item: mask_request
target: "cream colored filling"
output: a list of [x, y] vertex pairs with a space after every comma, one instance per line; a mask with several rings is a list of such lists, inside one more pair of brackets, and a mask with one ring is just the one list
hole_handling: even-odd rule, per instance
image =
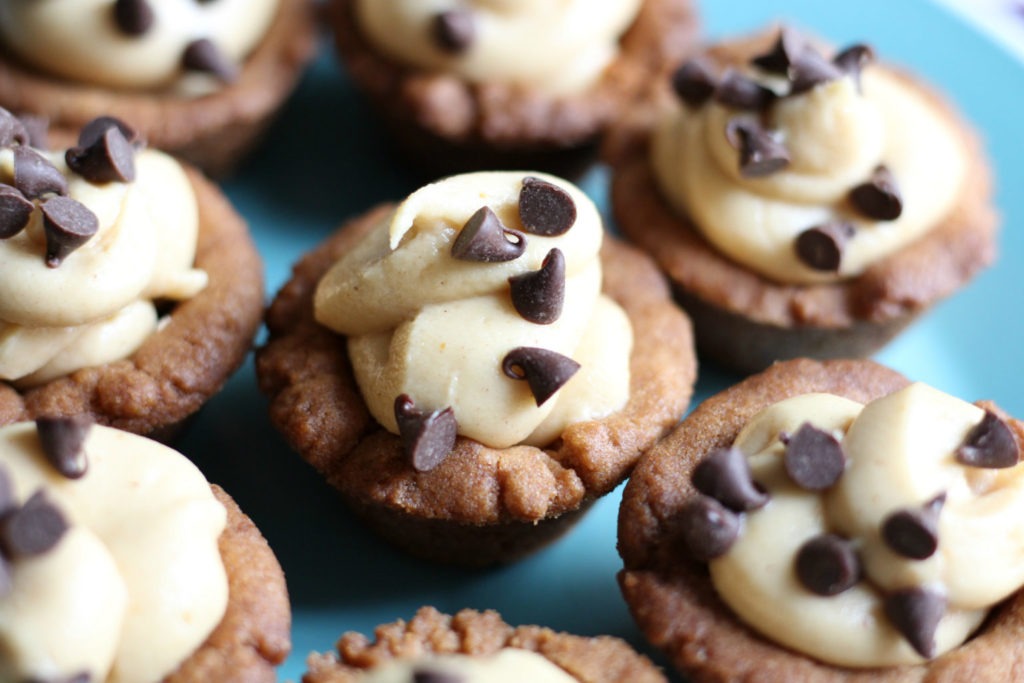
[[376, 667], [360, 676], [359, 683], [411, 683], [415, 672], [420, 669], [456, 676], [463, 683], [519, 683], [523, 681], [534, 683], [574, 683], [578, 680], [541, 655], [534, 652], [515, 648], [505, 648], [490, 656], [474, 656], [459, 654], [450, 654], [411, 659], [394, 660]]
[[[581, 91], [593, 84], [618, 52], [618, 40], [635, 19], [641, 4], [639, 0], [617, 0], [597, 3], [581, 0], [356, 0], [356, 15], [362, 30], [376, 47], [393, 58], [422, 69], [449, 72], [476, 83], [504, 83], [533, 87], [555, 95]], [[434, 42], [431, 26], [437, 13], [456, 9], [472, 11], [475, 20], [476, 38], [466, 51], [455, 55], [444, 51]]]
[[[125, 35], [113, 20], [113, 0], [6, 0], [0, 3], [0, 41], [29, 64], [54, 75], [76, 81], [115, 88], [163, 88], [181, 86], [183, 90], [195, 91], [196, 79], [187, 77], [182, 67], [182, 55], [187, 45], [197, 39], [209, 39], [230, 59], [239, 64], [261, 40], [276, 12], [279, 0], [220, 0], [203, 4], [194, 0], [149, 0], [155, 19], [151, 29], [141, 36]], [[208, 91], [214, 82], [206, 78], [199, 89]]]
[[[461, 434], [498, 449], [520, 443], [547, 445], [570, 423], [604, 416], [623, 406], [628, 397], [632, 331], [624, 312], [601, 292], [601, 267], [599, 251], [603, 233], [601, 219], [592, 202], [571, 184], [539, 173], [496, 172], [455, 176], [418, 190], [381, 221], [362, 242], [343, 256], [320, 281], [315, 298], [315, 316], [320, 323], [349, 337], [348, 346], [357, 382], [373, 417], [387, 429], [397, 433], [393, 402], [400, 393], [409, 394], [421, 410], [453, 408]], [[531, 175], [553, 182], [569, 193], [579, 211], [575, 225], [558, 238], [526, 234], [526, 250], [518, 259], [501, 263], [482, 263], [457, 260], [450, 255], [451, 246], [463, 224], [482, 206], [489, 206], [509, 229], [522, 230], [517, 205], [523, 177]], [[528, 322], [517, 313], [510, 300], [508, 277], [538, 270], [551, 248], [561, 249], [566, 261], [566, 295], [561, 318], [546, 326]], [[550, 400], [538, 407], [525, 381], [510, 380], [502, 371], [502, 360], [509, 351], [520, 346], [542, 347], [576, 359], [583, 366]]]
[[61, 680], [86, 671], [94, 682], [139, 683], [160, 681], [198, 648], [224, 616], [228, 598], [227, 581], [217, 542], [226, 522], [226, 514], [199, 470], [181, 455], [155, 441], [94, 425], [84, 445], [90, 465], [84, 478], [65, 480], [44, 459], [33, 424], [21, 423], [0, 429], [0, 460], [13, 477], [16, 500], [22, 502], [42, 487], [72, 525], [53, 550], [40, 556], [11, 562], [13, 591], [0, 599], [0, 680]]
[[[130, 356], [156, 328], [159, 321], [153, 299], [185, 300], [206, 287], [207, 273], [193, 268], [198, 234], [198, 208], [189, 180], [178, 163], [160, 152], [145, 150], [136, 154], [136, 180], [131, 183], [91, 184], [68, 170], [59, 152], [47, 157], [69, 177], [69, 196], [89, 207], [99, 219], [100, 231], [53, 269], [45, 266], [45, 238], [40, 210], [35, 211], [29, 226], [15, 237], [0, 241], [0, 378], [24, 387], [37, 385], [81, 368], [102, 364]], [[0, 182], [13, 182], [13, 152], [0, 149]]]
[[[771, 501], [762, 509], [746, 514], [741, 537], [726, 555], [710, 562], [711, 577], [718, 593], [745, 622], [775, 641], [826, 662], [844, 666], [867, 667], [915, 663], [922, 660], [883, 615], [882, 591], [922, 585], [945, 592], [950, 606], [935, 635], [938, 654], [962, 644], [986, 616], [987, 609], [1017, 590], [1024, 580], [1024, 465], [1002, 470], [982, 470], [959, 465], [953, 453], [984, 414], [981, 409], [919, 383], [864, 406], [841, 397], [812, 393], [778, 402], [755, 416], [739, 435], [734, 445], [748, 455], [754, 480], [770, 491]], [[849, 463], [838, 484], [821, 495], [798, 488], [783, 470], [780, 432], [794, 433], [806, 421], [840, 438]], [[853, 540], [863, 565], [864, 579], [848, 590], [830, 598], [816, 595], [799, 583], [793, 568], [796, 554], [803, 542], [827, 531]], [[947, 497], [939, 518], [939, 549], [926, 560], [911, 560], [894, 553], [879, 536], [883, 518], [900, 508], [920, 506], [944, 491]]]
[[[834, 281], [857, 276], [873, 264], [889, 256], [933, 228], [953, 208], [965, 179], [968, 155], [959, 134], [930, 101], [888, 71], [869, 67], [862, 75], [862, 95], [849, 77], [822, 84], [803, 94], [778, 101], [769, 111], [768, 129], [775, 132], [791, 154], [790, 166], [767, 177], [745, 178], [739, 173], [739, 154], [725, 138], [726, 122], [740, 113], [712, 101], [695, 110], [678, 105], [656, 126], [650, 154], [658, 185], [676, 211], [691, 218], [704, 237], [719, 251], [742, 265], [780, 283], [802, 284]], [[845, 220], [855, 225], [856, 235], [845, 245], [838, 273], [811, 269], [798, 258], [793, 243], [802, 231], [830, 220]], [[875, 221], [858, 214], [845, 199], [849, 190], [866, 181], [879, 163], [891, 169], [903, 198], [903, 214], [893, 221]]]

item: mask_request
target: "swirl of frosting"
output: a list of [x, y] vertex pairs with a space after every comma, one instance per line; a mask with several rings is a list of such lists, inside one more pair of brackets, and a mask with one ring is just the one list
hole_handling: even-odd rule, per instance
[[65, 520], [69, 528], [50, 550], [32, 556], [7, 558], [11, 586], [0, 598], [0, 680], [68, 680], [84, 674], [93, 682], [130, 683], [162, 680], [199, 647], [223, 618], [228, 598], [227, 580], [217, 541], [226, 523], [226, 513], [199, 470], [180, 454], [150, 439], [99, 426], [89, 428], [82, 446], [88, 463], [85, 474], [76, 480], [63, 477], [50, 463], [34, 423], [21, 423], [0, 428], [0, 468], [13, 485], [13, 500], [23, 502], [40, 490]]
[[[690, 218], [701, 234], [723, 255], [777, 282], [795, 284], [831, 282], [857, 276], [873, 264], [905, 246], [939, 223], [954, 205], [965, 179], [968, 156], [961, 134], [933, 97], [892, 71], [869, 63], [860, 71], [829, 62], [809, 45], [802, 45], [804, 63], [794, 58], [786, 78], [758, 65], [761, 56], [744, 69], [713, 74], [705, 61], [708, 81], [704, 97], [693, 82], [683, 84], [680, 103], [670, 109], [654, 129], [650, 158], [661, 192], [677, 212]], [[901, 198], [901, 210], [890, 213], [856, 200], [854, 189], [871, 183], [876, 173], [885, 170]], [[808, 59], [824, 74], [810, 84], [799, 82]], [[816, 237], [824, 241], [826, 254], [798, 242]], [[754, 167], [761, 153], [778, 161], [773, 167]], [[747, 99], [736, 93], [738, 82]], [[698, 70], [691, 62], [689, 75]]]
[[527, 680], [537, 683], [576, 683], [577, 679], [540, 654], [519, 648], [505, 648], [490, 656], [475, 656], [454, 654], [394, 660], [378, 666], [359, 677], [360, 683], [411, 683], [425, 678], [428, 674], [437, 675], [439, 680], [454, 681], [461, 683], [511, 683]]
[[400, 61], [424, 69], [454, 73], [471, 82], [505, 83], [532, 87], [555, 95], [581, 91], [593, 84], [617, 53], [619, 39], [637, 16], [640, 0], [619, 0], [597, 3], [580, 0], [472, 0], [456, 2], [452, 0], [357, 0], [356, 16], [365, 34], [383, 52]]
[[[315, 298], [315, 316], [321, 324], [348, 336], [348, 348], [358, 384], [371, 413], [387, 430], [398, 433], [394, 402], [403, 393], [424, 410], [452, 409], [461, 434], [497, 449], [520, 443], [547, 445], [570, 423], [605, 416], [624, 405], [629, 395], [629, 357], [633, 337], [628, 319], [619, 306], [600, 293], [602, 221], [592, 202], [573, 185], [550, 176], [517, 172], [492, 172], [454, 176], [419, 189], [385, 217], [359, 245], [341, 257], [320, 281]], [[514, 254], [497, 261], [478, 256], [454, 255], [488, 209], [499, 240], [515, 246]], [[581, 367], [564, 385], [556, 381], [549, 401], [531, 387], [550, 378], [549, 358], [564, 358]], [[530, 383], [506, 373], [505, 360], [524, 357], [521, 365], [538, 365]], [[561, 234], [540, 234], [530, 221], [552, 215]], [[544, 323], [531, 319], [537, 311], [547, 316]], [[541, 302], [540, 312], [523, 304]], [[513, 291], [522, 287], [522, 300]]]
[[[180, 85], [186, 90], [197, 84], [186, 76], [193, 72], [209, 72], [220, 78], [230, 78], [231, 72], [261, 40], [276, 12], [278, 0], [220, 0], [211, 3], [198, 0], [138, 0], [131, 2], [108, 0], [11, 0], [0, 3], [0, 41], [28, 64], [59, 77], [112, 88], [166, 88]], [[213, 81], [204, 78], [199, 90], [209, 90]]]
[[[1024, 585], [1024, 543], [1020, 543], [1024, 513], [1024, 466], [1017, 464], [1019, 449], [1008, 430], [1000, 437], [1012, 457], [994, 470], [963, 458], [964, 445], [999, 442], [995, 429], [979, 441], [978, 434], [997, 418], [978, 407], [918, 383], [865, 405], [830, 394], [806, 394], [775, 403], [756, 415], [739, 434], [733, 446], [747, 456], [752, 479], [771, 498], [764, 507], [744, 514], [741, 534], [729, 550], [708, 565], [719, 596], [746, 622], [773, 640], [827, 662], [852, 667], [888, 666], [918, 662], [957, 647], [982, 623], [989, 608]], [[810, 490], [798, 484], [786, 465], [797, 433], [807, 425], [840, 441], [847, 463], [837, 483], [823, 490]], [[802, 581], [797, 559], [808, 541], [834, 535], [855, 554], [851, 584], [818, 593]], [[909, 594], [932, 619], [906, 619], [900, 600]]]

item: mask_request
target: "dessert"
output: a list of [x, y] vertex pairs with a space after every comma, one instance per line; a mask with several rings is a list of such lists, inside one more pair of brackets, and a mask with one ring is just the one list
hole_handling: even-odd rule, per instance
[[338, 51], [356, 86], [363, 90], [404, 153], [431, 173], [502, 168], [535, 168], [566, 173], [590, 160], [597, 138], [628, 102], [690, 51], [696, 27], [694, 11], [687, 0], [619, 0], [604, 3], [489, 0], [425, 3], [401, 0], [334, 0], [328, 5]]
[[625, 567], [618, 578], [627, 601], [644, 634], [694, 681], [756, 680], [889, 681], [1012, 679], [1024, 656], [1019, 647], [1024, 609], [1020, 511], [1024, 503], [1024, 466], [1019, 465], [1024, 426], [987, 401], [972, 405], [866, 360], [798, 361], [782, 362], [705, 401], [638, 465], [626, 489], [620, 514], [619, 547]]
[[257, 142], [279, 108], [295, 86], [316, 45], [311, 4], [306, 0], [223, 0], [213, 3], [190, 0], [60, 0], [42, 3], [27, 0], [0, 3], [0, 105], [17, 113], [46, 117], [54, 128], [75, 131], [98, 116], [113, 115], [127, 122], [154, 147], [166, 150], [216, 175], [224, 174]]
[[0, 425], [44, 415], [90, 415], [95, 421], [142, 434], [166, 435], [220, 388], [246, 356], [262, 314], [262, 266], [245, 224], [217, 189], [195, 171], [152, 149], [142, 149], [133, 130], [121, 121], [105, 116], [83, 127], [76, 145], [56, 153], [33, 148], [23, 121], [0, 109], [0, 409]]
[[557, 632], [538, 626], [510, 626], [494, 611], [462, 610], [453, 616], [444, 615], [431, 607], [423, 607], [409, 622], [399, 621], [377, 627], [373, 643], [363, 634], [351, 632], [342, 635], [337, 644], [337, 653], [313, 654], [308, 659], [308, 672], [303, 677], [303, 683], [407, 682], [426, 680], [458, 681], [462, 683], [476, 683], [485, 681], [528, 680], [549, 683], [610, 683], [614, 681], [629, 681], [637, 683], [663, 683], [666, 679], [655, 666], [620, 639], [608, 636], [586, 637]]
[[0, 654], [0, 679], [11, 680], [124, 682], [275, 681], [275, 668], [289, 652], [290, 613], [283, 574], [264, 538], [226, 493], [208, 482], [186, 458], [158, 442], [75, 418], [47, 418], [0, 427]]
[[647, 258], [604, 236], [595, 205], [573, 185], [552, 176], [518, 171], [457, 175], [419, 189], [398, 205], [381, 206], [350, 222], [300, 262], [268, 311], [269, 342], [256, 353], [260, 387], [271, 397], [271, 418], [301, 455], [328, 478], [354, 510], [384, 536], [422, 556], [468, 565], [512, 560], [560, 534], [595, 500], [624, 479], [641, 453], [678, 419], [688, 402], [695, 373], [688, 320], [672, 303], [662, 278]]
[[693, 317], [700, 351], [737, 371], [756, 371], [779, 359], [798, 357], [856, 357], [872, 353], [940, 299], [956, 291], [994, 259], [997, 221], [990, 203], [991, 183], [987, 164], [974, 133], [946, 101], [912, 76], [874, 60], [873, 50], [862, 44], [834, 52], [786, 28], [713, 46], [701, 56], [682, 65], [649, 105], [625, 120], [607, 150], [614, 169], [612, 200], [617, 223], [630, 239], [655, 256], [674, 284], [678, 299]]

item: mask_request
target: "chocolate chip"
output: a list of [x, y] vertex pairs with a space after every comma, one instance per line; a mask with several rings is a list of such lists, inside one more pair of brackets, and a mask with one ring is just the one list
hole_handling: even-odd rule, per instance
[[24, 683], [92, 683], [92, 679], [91, 675], [88, 671], [84, 671], [68, 676], [59, 676], [42, 679], [36, 678], [29, 678]]
[[67, 150], [65, 156], [66, 163], [71, 170], [79, 174], [91, 183], [99, 184], [113, 182], [132, 182], [135, 178], [134, 149], [117, 126], [109, 126], [94, 144], [88, 147], [74, 147]]
[[36, 426], [43, 452], [52, 466], [66, 478], [75, 479], [82, 477], [87, 472], [88, 462], [83, 446], [92, 425], [92, 420], [81, 416], [73, 417], [41, 417], [36, 419]]
[[68, 528], [68, 524], [62, 512], [49, 501], [42, 489], [33, 494], [22, 506], [0, 520], [0, 545], [8, 558], [15, 559], [40, 555], [52, 549], [60, 540]]
[[734, 69], [729, 69], [722, 75], [715, 92], [715, 99], [720, 103], [728, 107], [753, 111], [760, 111], [768, 107], [776, 97], [774, 92]]
[[205, 38], [192, 41], [185, 49], [182, 56], [182, 65], [186, 70], [210, 74], [227, 83], [233, 82], [238, 78], [239, 72], [238, 66], [226, 57], [218, 47], [211, 40]]
[[967, 466], [994, 469], [1012, 467], [1020, 461], [1020, 451], [1017, 443], [1007, 424], [993, 412], [986, 410], [983, 419], [970, 430], [962, 444], [956, 449], [955, 456], [958, 462]]
[[25, 146], [14, 147], [14, 184], [28, 199], [34, 199], [48, 193], [63, 195], [67, 193], [67, 181], [63, 174], [50, 162], [39, 153]]
[[833, 58], [833, 63], [846, 74], [852, 76], [860, 89], [860, 75], [864, 67], [871, 63], [875, 58], [874, 50], [870, 46], [863, 44], [854, 44], [837, 53]]
[[80, 130], [78, 140], [78, 147], [87, 148], [94, 146], [102, 139], [109, 128], [116, 127], [128, 142], [134, 147], [141, 147], [145, 143], [138, 132], [122, 120], [111, 116], [101, 116], [90, 121]]
[[697, 107], [708, 101], [713, 95], [717, 87], [716, 80], [707, 62], [699, 57], [686, 62], [672, 74], [671, 83], [674, 91], [681, 100], [692, 107]]
[[36, 149], [45, 150], [49, 150], [49, 120], [46, 116], [27, 114], [18, 115], [18, 119], [22, 124], [27, 136], [26, 144]]
[[784, 169], [791, 162], [788, 150], [768, 132], [763, 129], [757, 122], [749, 119], [737, 117], [730, 120], [726, 127], [726, 135], [730, 144], [739, 151], [739, 167], [741, 175], [745, 177], [762, 177]]
[[451, 407], [426, 413], [418, 409], [411, 398], [406, 394], [401, 394], [396, 398], [394, 406], [395, 415], [403, 448], [415, 469], [420, 472], [430, 471], [440, 464], [454, 448], [458, 427]]
[[16, 235], [28, 225], [35, 204], [30, 201], [16, 188], [8, 185], [0, 184], [0, 239], [8, 239]]
[[849, 540], [833, 534], [823, 534], [807, 540], [798, 550], [795, 560], [795, 568], [798, 579], [809, 591], [822, 596], [834, 596], [847, 590], [859, 581], [861, 574], [861, 566], [853, 545]]
[[884, 611], [888, 619], [918, 653], [925, 658], [933, 658], [936, 653], [935, 633], [940, 622], [945, 613], [947, 601], [944, 595], [932, 589], [921, 587], [911, 587], [892, 592], [884, 597]]
[[794, 435], [789, 436], [784, 457], [785, 468], [792, 481], [802, 488], [813, 491], [824, 490], [835, 484], [844, 472], [846, 459], [840, 443], [832, 435], [805, 422]]
[[800, 233], [794, 243], [795, 248], [798, 258], [806, 265], [815, 270], [826, 272], [837, 272], [841, 264], [845, 245], [856, 232], [855, 227], [849, 222], [834, 220], [821, 225], [812, 227]]
[[783, 75], [787, 74], [790, 66], [807, 46], [806, 40], [800, 33], [788, 27], [783, 27], [770, 51], [752, 59], [751, 63], [768, 72]]
[[915, 560], [923, 560], [933, 555], [938, 546], [938, 529], [939, 515], [946, 498], [945, 492], [928, 501], [922, 507], [904, 508], [893, 512], [882, 521], [881, 534], [886, 544], [897, 554]]
[[0, 556], [0, 600], [6, 597], [12, 592], [13, 586], [13, 577], [11, 573], [11, 568], [9, 564], [4, 558], [3, 556]]
[[17, 502], [15, 495], [13, 479], [7, 466], [0, 462], [0, 519], [17, 507]]
[[571, 229], [577, 219], [577, 209], [575, 203], [569, 193], [552, 183], [533, 177], [526, 177], [523, 181], [518, 203], [520, 217], [524, 230], [531, 233], [546, 236], [560, 236]]
[[808, 44], [799, 54], [788, 70], [791, 83], [790, 95], [805, 93], [818, 85], [841, 78], [845, 74], [840, 68], [825, 58], [815, 49]]
[[412, 679], [413, 683], [466, 683], [466, 679], [462, 675], [452, 672], [445, 672], [431, 669], [420, 666], [413, 671]]
[[561, 251], [555, 248], [550, 250], [542, 263], [540, 270], [510, 277], [511, 299], [516, 311], [527, 321], [538, 324], [551, 324], [558, 320], [561, 314], [564, 302], [565, 282], [565, 260]]
[[868, 218], [887, 221], [898, 219], [902, 212], [902, 198], [895, 180], [890, 170], [884, 165], [879, 165], [874, 170], [869, 180], [853, 188], [849, 193], [849, 200], [857, 210]]
[[474, 43], [476, 31], [475, 20], [472, 11], [456, 9], [437, 13], [434, 17], [432, 24], [432, 36], [436, 45], [443, 51], [453, 54], [459, 54], [467, 50]]
[[526, 237], [519, 232], [506, 227], [489, 207], [484, 206], [477, 210], [464, 225], [451, 246], [451, 257], [461, 260], [480, 262], [504, 262], [516, 259], [526, 250]]
[[757, 487], [753, 481], [746, 456], [737, 448], [720, 448], [713, 451], [698, 464], [694, 470], [692, 477], [693, 484], [700, 492], [715, 499], [734, 511], [748, 511], [762, 507], [768, 502], [769, 496]]
[[11, 147], [15, 145], [25, 145], [29, 143], [29, 136], [22, 121], [6, 109], [0, 108], [0, 147], [5, 148]]
[[513, 380], [526, 380], [538, 406], [542, 405], [579, 371], [580, 365], [576, 361], [551, 350], [534, 347], [517, 347], [509, 352], [502, 361], [502, 368], [505, 375]]
[[147, 0], [117, 0], [114, 4], [114, 16], [116, 24], [124, 34], [131, 36], [141, 36], [148, 32], [155, 22], [155, 15]]
[[67, 256], [87, 242], [99, 229], [98, 219], [92, 211], [78, 201], [65, 197], [54, 197], [41, 204], [47, 246], [46, 253], [46, 263], [48, 267], [54, 268], [59, 266]]
[[679, 513], [680, 539], [687, 553], [697, 561], [707, 561], [724, 555], [732, 546], [738, 538], [740, 530], [740, 517], [713, 498], [706, 496], [699, 496], [683, 505]]

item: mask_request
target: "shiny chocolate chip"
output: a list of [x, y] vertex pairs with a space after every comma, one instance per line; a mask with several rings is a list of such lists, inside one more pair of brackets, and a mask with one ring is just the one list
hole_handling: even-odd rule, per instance
[[21, 120], [6, 109], [0, 108], [0, 148], [7, 148], [17, 145], [25, 145], [29, 143], [29, 135], [25, 128], [24, 124]]
[[674, 91], [681, 100], [692, 107], [697, 107], [708, 101], [713, 96], [717, 86], [716, 80], [707, 62], [699, 57], [686, 62], [672, 73], [671, 83]]
[[54, 268], [59, 266], [67, 256], [87, 242], [99, 229], [98, 219], [93, 212], [84, 205], [74, 199], [58, 196], [47, 200], [41, 207], [46, 240], [46, 263], [48, 267]]
[[937, 549], [939, 540], [938, 535], [939, 515], [946, 498], [945, 492], [927, 501], [923, 506], [903, 508], [895, 511], [882, 520], [881, 535], [888, 547], [901, 556], [916, 560], [923, 560], [933, 555]]
[[853, 545], [849, 540], [834, 534], [823, 534], [807, 540], [798, 550], [795, 560], [795, 567], [797, 576], [804, 587], [815, 594], [823, 596], [833, 596], [848, 590], [861, 579], [861, 565]]
[[33, 494], [22, 506], [0, 519], [0, 546], [8, 558], [15, 559], [36, 556], [51, 550], [60, 540], [69, 527], [63, 514], [40, 489]]
[[43, 195], [52, 193], [63, 195], [67, 193], [67, 181], [63, 174], [49, 161], [39, 153], [25, 146], [19, 146], [14, 149], [14, 184], [28, 199], [36, 199]]
[[860, 75], [864, 67], [871, 63], [875, 58], [874, 50], [870, 46], [863, 44], [854, 44], [842, 50], [833, 57], [833, 63], [846, 74], [852, 77], [860, 89]]
[[7, 466], [0, 462], [0, 519], [17, 507], [17, 501], [15, 497], [14, 485], [12, 476]]
[[809, 423], [804, 423], [795, 433], [787, 438], [784, 460], [785, 469], [791, 480], [803, 489], [814, 491], [827, 489], [837, 482], [845, 470], [846, 459], [841, 445], [837, 439], [829, 433], [814, 427]]
[[238, 79], [239, 71], [238, 66], [232, 61], [209, 39], [203, 38], [192, 41], [185, 49], [182, 55], [182, 65], [186, 70], [203, 73], [207, 73], [216, 77], [227, 84], [233, 82]]
[[29, 200], [16, 188], [8, 185], [0, 184], [0, 239], [8, 239], [16, 235], [28, 225], [35, 204]]
[[788, 27], [783, 27], [771, 49], [767, 52], [752, 59], [751, 63], [768, 72], [783, 75], [788, 73], [789, 68], [803, 51], [807, 45], [806, 39], [797, 31]]
[[549, 251], [538, 271], [523, 273], [509, 278], [512, 303], [517, 312], [527, 321], [538, 324], [551, 324], [558, 320], [563, 309], [566, 277], [565, 272], [566, 268], [564, 256], [558, 248]]
[[1020, 449], [1008, 425], [993, 412], [986, 410], [983, 419], [970, 430], [955, 452], [956, 460], [962, 464], [973, 467], [996, 469], [1011, 467], [1020, 461]]
[[67, 150], [65, 157], [68, 167], [91, 183], [100, 184], [112, 182], [132, 182], [135, 178], [134, 149], [117, 126], [110, 126], [104, 132], [90, 147], [74, 147]]
[[450, 454], [455, 444], [458, 426], [452, 408], [427, 412], [419, 410], [407, 394], [400, 394], [395, 401], [394, 408], [401, 441], [404, 450], [414, 468], [420, 472], [430, 471], [436, 467]]
[[947, 601], [944, 595], [933, 589], [922, 587], [910, 587], [892, 592], [885, 596], [883, 606], [886, 617], [904, 637], [915, 651], [925, 658], [933, 658], [936, 653], [935, 633], [940, 622], [946, 611]]
[[760, 111], [766, 109], [776, 98], [774, 92], [734, 69], [728, 69], [721, 77], [715, 92], [715, 99], [723, 105], [732, 108], [751, 111]]
[[432, 36], [438, 48], [451, 54], [459, 54], [464, 52], [472, 46], [476, 36], [476, 28], [474, 15], [471, 11], [463, 9], [456, 9], [437, 13], [432, 21]]
[[115, 22], [120, 30], [126, 35], [135, 37], [146, 34], [152, 27], [155, 21], [155, 14], [147, 0], [117, 0], [114, 4], [114, 14]]
[[853, 188], [849, 193], [849, 199], [852, 205], [864, 216], [877, 220], [888, 221], [898, 219], [902, 212], [902, 197], [894, 177], [886, 165], [879, 165], [874, 170], [870, 178], [865, 182]]
[[699, 561], [707, 561], [725, 555], [738, 538], [740, 531], [740, 517], [713, 498], [706, 496], [699, 496], [684, 505], [679, 512], [678, 522], [680, 539], [688, 555]]
[[81, 416], [74, 417], [41, 417], [36, 419], [36, 426], [42, 449], [49, 463], [66, 478], [75, 479], [82, 477], [87, 472], [88, 462], [84, 448], [84, 442], [92, 426], [92, 420]]
[[429, 668], [422, 664], [414, 670], [412, 674], [412, 683], [466, 683], [467, 679], [458, 673], [441, 671]]
[[94, 119], [83, 126], [79, 133], [77, 146], [83, 148], [92, 147], [100, 141], [109, 128], [116, 127], [128, 142], [137, 148], [144, 144], [140, 134], [125, 122], [115, 117], [109, 116], [102, 116]]
[[49, 149], [49, 120], [46, 116], [27, 114], [23, 114], [18, 117], [23, 126], [27, 136], [27, 144], [33, 148], [45, 151]]
[[739, 167], [741, 175], [745, 177], [763, 177], [779, 171], [787, 167], [790, 161], [788, 150], [770, 133], [762, 128], [759, 123], [751, 119], [736, 117], [727, 122], [726, 136], [730, 144], [739, 151]]
[[696, 489], [702, 493], [713, 498], [732, 510], [739, 512], [760, 508], [768, 502], [769, 496], [754, 483], [746, 457], [738, 448], [719, 448], [707, 455], [693, 470], [692, 481]]
[[809, 228], [800, 233], [794, 243], [796, 253], [801, 262], [814, 270], [826, 272], [837, 272], [841, 266], [843, 252], [846, 244], [854, 235], [856, 231], [854, 225], [848, 222], [835, 220]]
[[823, 57], [817, 50], [808, 45], [799, 54], [789, 67], [789, 78], [791, 82], [790, 95], [796, 95], [806, 92], [821, 84], [840, 79], [845, 73], [832, 62]]
[[507, 377], [516, 380], [526, 380], [538, 406], [542, 405], [567, 382], [571, 379], [580, 368], [580, 364], [570, 358], [551, 350], [534, 347], [517, 347], [509, 352], [502, 361], [502, 370]]
[[557, 236], [566, 233], [575, 223], [577, 216], [577, 209], [575, 203], [569, 193], [553, 184], [535, 177], [527, 177], [523, 180], [518, 202], [520, 217], [524, 230], [530, 233], [545, 236]]
[[492, 263], [509, 261], [518, 258], [526, 249], [526, 236], [519, 232], [506, 227], [489, 207], [484, 206], [477, 210], [464, 225], [451, 246], [451, 257], [461, 260]]

